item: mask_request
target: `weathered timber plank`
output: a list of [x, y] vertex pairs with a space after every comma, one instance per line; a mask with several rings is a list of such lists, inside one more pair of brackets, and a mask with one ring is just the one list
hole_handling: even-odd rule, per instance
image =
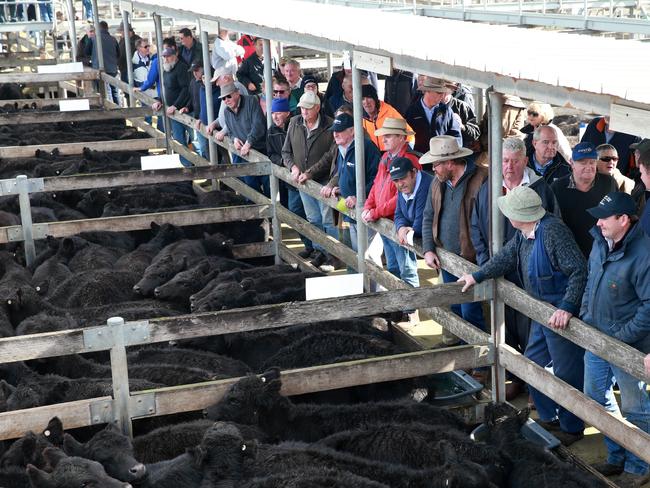
[[59, 177], [47, 177], [43, 179], [44, 185], [43, 191], [61, 191], [83, 189], [105, 188], [119, 186], [148, 185], [153, 184], [200, 179], [205, 179], [269, 174], [268, 164], [252, 164], [225, 165], [152, 170], [139, 170], [98, 174], [87, 174]]
[[[489, 345], [466, 346], [430, 351], [421, 351], [399, 355], [361, 360], [287, 371], [282, 373], [282, 395], [294, 395], [407, 378], [423, 375], [489, 365], [493, 358]], [[203, 409], [217, 402], [237, 379], [232, 379], [181, 388], [167, 388], [156, 391], [156, 415], [163, 415], [173, 413]]]
[[236, 259], [247, 259], [261, 257], [273, 256], [275, 253], [275, 248], [272, 242], [257, 242], [259, 243], [242, 244], [233, 246], [233, 254]]
[[82, 154], [84, 148], [100, 151], [126, 151], [130, 150], [135, 151], [152, 149], [165, 147], [165, 142], [163, 138], [143, 138], [141, 139], [130, 139], [115, 141], [104, 141], [54, 144], [23, 146], [10, 146], [0, 147], [0, 158], [16, 158], [33, 157], [38, 149], [49, 152], [55, 149], [59, 150], [60, 154], [67, 155]]
[[289, 264], [296, 264], [302, 271], [311, 272], [316, 272], [321, 271], [314, 266], [308, 261], [302, 258], [292, 250], [285, 245], [280, 243], [279, 250], [280, 256], [282, 260]]
[[62, 81], [81, 80], [95, 80], [99, 79], [99, 72], [96, 70], [88, 70], [81, 72], [59, 73], [10, 73], [0, 74], [0, 83], [13, 83], [36, 84], [44, 84]]
[[22, 59], [12, 56], [7, 58], [0, 58], [0, 68], [15, 67], [35, 67], [41, 65], [53, 65], [57, 64], [56, 59]]
[[448, 309], [440, 307], [426, 308], [426, 311], [434, 321], [440, 324], [446, 329], [466, 342], [472, 344], [490, 342], [490, 335], [484, 332], [479, 329], [455, 314]]
[[650, 435], [644, 432], [626, 420], [616, 417], [608, 412], [594, 400], [586, 396], [580, 391], [570, 386], [555, 376], [526, 358], [509, 346], [503, 344], [499, 349], [499, 359], [504, 366], [532, 386], [556, 401], [556, 402], [586, 421], [606, 435], [647, 461], [650, 462]]
[[[16, 105], [20, 108], [27, 106], [40, 108], [52, 106], [59, 106], [59, 102], [67, 99], [55, 98], [51, 98], [47, 99], [43, 98], [28, 98], [24, 99], [0, 100], [0, 106], [11, 105]], [[66, 100], [81, 100], [88, 99], [90, 106], [99, 105], [100, 101], [101, 101], [99, 96], [92, 95], [78, 98], [68, 99]]]
[[126, 108], [107, 110], [63, 111], [52, 111], [36, 113], [31, 112], [23, 113], [19, 112], [6, 114], [0, 114], [0, 126], [3, 125], [46, 123], [50, 124], [59, 122], [90, 121], [119, 119], [143, 117], [155, 114], [150, 107], [135, 107], [133, 108]]
[[91, 404], [98, 401], [110, 402], [112, 397], [102, 397], [100, 398], [82, 400], [71, 402], [15, 411], [4, 412], [0, 413], [0, 440], [17, 438], [22, 436], [29, 431], [40, 432], [53, 416], [59, 417], [63, 424], [65, 429], [69, 429], [87, 426], [94, 424], [91, 417], [90, 408]]
[[[425, 288], [398, 290], [389, 293], [384, 292], [301, 302], [291, 302], [172, 317], [150, 319], [149, 339], [145, 342], [137, 342], [137, 344], [152, 343], [253, 330], [263, 330], [292, 325], [317, 322], [322, 320], [322, 310], [328, 310], [328, 321], [354, 317], [373, 316], [378, 314], [399, 311], [405, 308], [420, 308], [429, 305], [447, 305], [457, 302], [461, 284], [444, 284]], [[95, 351], [98, 349], [87, 349], [83, 344], [83, 329], [12, 337], [0, 339], [0, 363], [26, 360], [45, 357]], [[472, 298], [468, 293], [462, 297], [469, 302]]]

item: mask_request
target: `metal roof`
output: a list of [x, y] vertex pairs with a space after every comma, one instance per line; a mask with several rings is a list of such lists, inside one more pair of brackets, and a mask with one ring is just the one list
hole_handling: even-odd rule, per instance
[[218, 20], [226, 27], [280, 41], [331, 52], [358, 50], [392, 56], [394, 67], [451, 78], [482, 88], [494, 86], [496, 90], [530, 99], [539, 99], [558, 105], [569, 105], [598, 113], [608, 113], [612, 102], [650, 110], [650, 44], [632, 40], [619, 40], [496, 25], [481, 24], [332, 5], [309, 3], [293, 0], [240, 0], [236, 2], [191, 0], [138, 0], [133, 2], [135, 7], [180, 19], [194, 20], [198, 17]]

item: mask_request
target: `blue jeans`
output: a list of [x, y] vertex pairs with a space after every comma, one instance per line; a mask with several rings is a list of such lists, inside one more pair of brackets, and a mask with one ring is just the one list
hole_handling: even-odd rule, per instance
[[[106, 83], [107, 91], [107, 95], [109, 96], [109, 100], [114, 101], [112, 102], [119, 105], [120, 103], [119, 95], [119, 91], [117, 87], [113, 85]], [[117, 76], [117, 73], [108, 73], [110, 76], [115, 77]]]
[[86, 20], [93, 20], [92, 0], [82, 0], [83, 9], [85, 10], [85, 16]]
[[[252, 188], [259, 192], [264, 194], [267, 198], [270, 197], [270, 184], [268, 175], [261, 175], [257, 176], [245, 176], [238, 178]], [[248, 162], [240, 156], [232, 153], [232, 160], [233, 164], [243, 164]]]
[[[304, 211], [306, 216], [306, 220], [316, 227], [333, 237], [338, 238], [337, 230], [334, 225], [332, 208], [320, 202], [314, 198], [303, 192], [299, 192], [303, 205]], [[326, 251], [319, 245], [313, 242], [314, 249], [324, 252]]]
[[[178, 142], [182, 145], [186, 147], [188, 140], [188, 128], [183, 124], [170, 118], [171, 124], [172, 138]], [[191, 167], [194, 165], [192, 163], [182, 156], [180, 156], [180, 160], [182, 165], [186, 167]]]
[[[288, 199], [288, 209], [296, 215], [306, 220], [307, 220], [303, 203], [300, 192], [292, 186], [285, 183], [287, 187]], [[304, 245], [305, 249], [313, 249], [313, 245], [311, 240], [304, 236], [300, 234], [300, 238]]]
[[387, 237], [381, 236], [383, 244], [383, 250], [386, 261], [386, 267], [388, 271], [392, 274], [397, 277], [401, 277], [400, 269], [397, 256], [396, 251], [400, 246], [396, 243]]
[[[575, 388], [582, 391], [584, 378], [584, 350], [580, 347], [538, 323], [533, 321], [531, 327], [528, 343], [525, 351], [524, 356], [540, 366], [547, 369], [551, 368], [554, 375]], [[541, 420], [547, 422], [559, 419], [561, 429], [566, 432], [573, 433], [581, 432], [585, 429], [583, 421], [551, 399], [529, 386], [529, 390]]]
[[[450, 306], [452, 312], [461, 317], [475, 326], [484, 331], [486, 331], [485, 318], [484, 320], [483, 310], [480, 302], [471, 302], [473, 303], [455, 304]], [[451, 283], [455, 282], [459, 279], [443, 269], [442, 272], [443, 283]]]
[[209, 147], [209, 140], [197, 131], [196, 133], [198, 142], [198, 148], [196, 148], [199, 155], [208, 160], [210, 160]]
[[417, 271], [417, 256], [414, 252], [396, 244], [396, 248], [395, 252], [399, 266], [400, 276], [401, 279], [413, 287], [419, 287], [419, 277]]
[[[635, 378], [587, 350], [584, 356], [584, 390], [585, 394], [599, 403], [609, 412], [617, 416], [622, 416], [645, 432], [650, 432], [650, 397], [646, 389], [646, 383]], [[648, 473], [649, 465], [631, 452], [626, 450], [609, 438], [605, 437], [605, 443], [608, 453], [607, 463], [624, 467], [625, 472], [640, 475]], [[619, 386], [621, 397], [621, 410], [619, 407], [614, 396], [613, 387], [615, 381]]]

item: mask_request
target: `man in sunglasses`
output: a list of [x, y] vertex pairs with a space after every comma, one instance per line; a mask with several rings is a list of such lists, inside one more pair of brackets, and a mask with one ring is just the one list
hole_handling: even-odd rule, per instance
[[619, 191], [631, 194], [635, 187], [635, 183], [634, 180], [623, 175], [617, 166], [619, 160], [617, 148], [610, 144], [601, 144], [596, 148], [597, 152], [597, 167], [598, 173], [610, 175], [616, 182]]

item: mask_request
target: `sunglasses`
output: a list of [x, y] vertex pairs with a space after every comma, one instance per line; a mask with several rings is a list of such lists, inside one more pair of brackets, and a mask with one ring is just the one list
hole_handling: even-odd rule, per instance
[[275, 94], [279, 94], [286, 93], [287, 90], [273, 90], [274, 95]]
[[604, 162], [618, 161], [619, 159], [618, 157], [608, 156], [603, 156], [605, 157], [601, 157], [598, 159]]
[[144, 46], [142, 47], [146, 49], [150, 48], [150, 45], [146, 45]]
[[526, 113], [530, 116], [535, 117], [539, 116], [539, 112], [529, 111]]
[[229, 95], [226, 95], [220, 98], [223, 100], [231, 99], [232, 98], [232, 94], [227, 94]]

